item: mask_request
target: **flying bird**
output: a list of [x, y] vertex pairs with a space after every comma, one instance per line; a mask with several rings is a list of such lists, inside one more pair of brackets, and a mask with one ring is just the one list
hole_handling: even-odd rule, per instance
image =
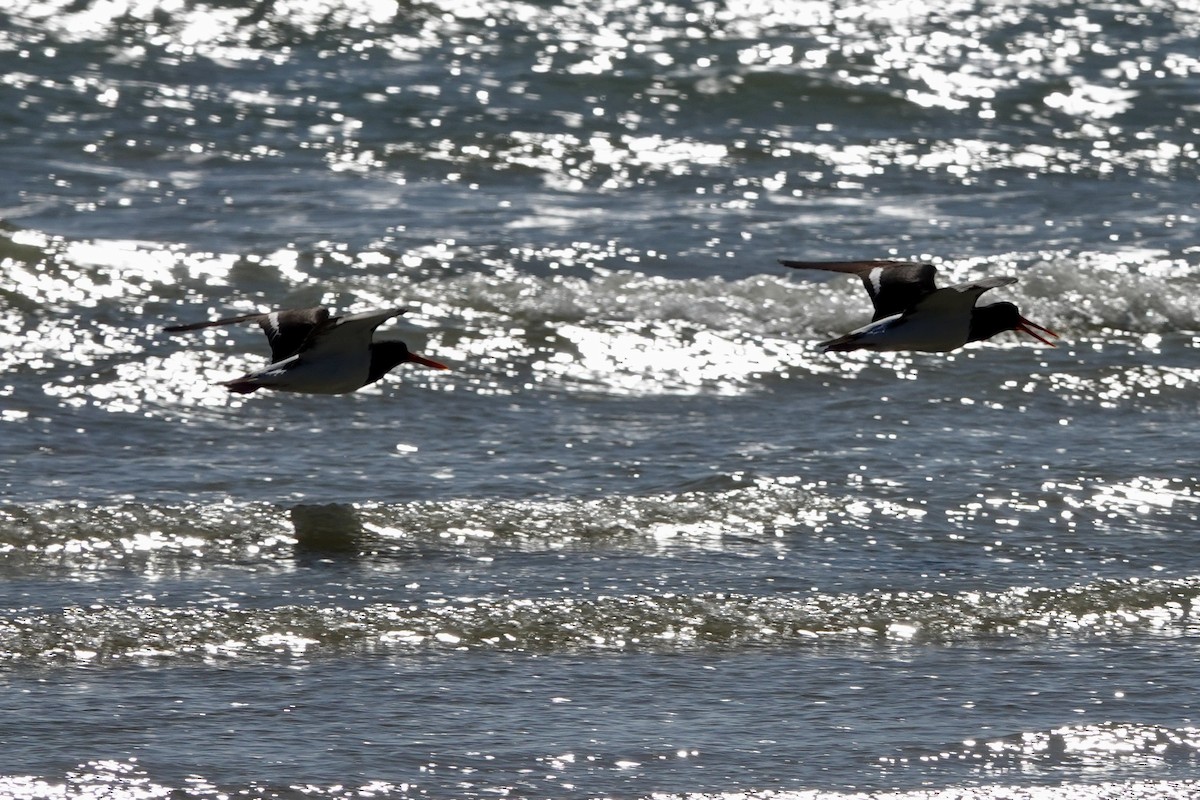
[[991, 277], [940, 288], [935, 283], [936, 268], [933, 264], [883, 260], [840, 262], [816, 262], [780, 260], [784, 266], [800, 269], [815, 269], [855, 274], [861, 278], [874, 306], [874, 314], [871, 323], [819, 345], [825, 352], [860, 350], [949, 352], [973, 341], [985, 340], [1005, 331], [1017, 331], [1028, 335], [1049, 346], [1056, 346], [1048, 337], [1058, 338], [1058, 334], [1023, 317], [1014, 303], [1000, 302], [977, 306], [976, 301], [985, 291], [1017, 282], [1016, 277]]
[[322, 307], [249, 314], [209, 321], [165, 327], [166, 332], [177, 333], [217, 326], [251, 322], [257, 323], [265, 333], [271, 348], [271, 362], [262, 369], [221, 384], [234, 393], [247, 394], [262, 388], [300, 393], [333, 394], [352, 392], [377, 381], [399, 364], [409, 362], [440, 370], [449, 369], [446, 365], [411, 352], [402, 341], [373, 341], [374, 331], [385, 321], [406, 313], [406, 309], [386, 309], [363, 312], [339, 317]]

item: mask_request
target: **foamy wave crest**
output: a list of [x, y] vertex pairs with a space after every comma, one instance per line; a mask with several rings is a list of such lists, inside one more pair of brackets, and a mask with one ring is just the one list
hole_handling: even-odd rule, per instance
[[1004, 637], [1115, 636], [1130, 632], [1154, 632], [1164, 636], [1197, 635], [1195, 617], [1200, 599], [1200, 579], [1172, 581], [1114, 580], [1061, 588], [1020, 587], [998, 592], [873, 592], [847, 595], [787, 594], [763, 597], [731, 592], [615, 596], [523, 597], [504, 595], [419, 599], [398, 603], [373, 603], [361, 607], [298, 605], [252, 608], [227, 603], [165, 607], [135, 603], [66, 608], [56, 612], [19, 612], [0, 620], [0, 651], [8, 662], [49, 663], [116, 663], [129, 661], [261, 659], [365, 651], [488, 649], [539, 652], [610, 651], [675, 651], [879, 643], [901, 646]]

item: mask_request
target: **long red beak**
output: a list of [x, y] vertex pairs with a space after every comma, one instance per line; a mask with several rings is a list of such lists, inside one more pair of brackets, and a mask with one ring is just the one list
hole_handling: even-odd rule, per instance
[[449, 366], [434, 360], [410, 352], [408, 360], [412, 362], [417, 363], [430, 368], [441, 370], [447, 370], [451, 369]]
[[1051, 330], [1035, 323], [1028, 319], [1020, 316], [1015, 330], [1028, 335], [1051, 347], [1057, 346], [1054, 342], [1042, 335], [1045, 334], [1051, 337], [1059, 338], [1058, 334]]

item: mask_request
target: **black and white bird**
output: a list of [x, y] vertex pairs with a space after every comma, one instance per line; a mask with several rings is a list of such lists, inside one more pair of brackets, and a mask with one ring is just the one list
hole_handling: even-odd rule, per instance
[[377, 381], [399, 364], [409, 362], [440, 370], [449, 369], [446, 365], [413, 353], [400, 341], [373, 341], [374, 331], [385, 321], [405, 313], [407, 309], [384, 309], [334, 317], [327, 308], [316, 307], [249, 314], [209, 321], [165, 327], [165, 331], [173, 333], [192, 331], [215, 326], [254, 322], [265, 332], [271, 348], [271, 362], [262, 369], [221, 384], [232, 392], [246, 394], [262, 388], [299, 393], [332, 394], [352, 392]]
[[935, 285], [936, 268], [933, 264], [883, 260], [839, 262], [816, 262], [781, 260], [780, 264], [797, 269], [814, 269], [855, 274], [861, 278], [874, 306], [872, 323], [819, 345], [825, 352], [860, 350], [949, 352], [973, 341], [985, 340], [1005, 331], [1014, 331], [1026, 334], [1049, 346], [1056, 346], [1048, 337], [1058, 338], [1058, 334], [1023, 317], [1015, 304], [1003, 301], [976, 307], [976, 300], [988, 290], [1018, 282], [1016, 277], [991, 277], [941, 288]]

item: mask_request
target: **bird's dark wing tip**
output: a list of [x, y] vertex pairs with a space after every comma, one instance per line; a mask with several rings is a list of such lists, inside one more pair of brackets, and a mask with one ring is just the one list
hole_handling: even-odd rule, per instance
[[198, 330], [209, 327], [213, 327], [215, 323], [206, 321], [207, 322], [180, 324], [162, 327], [162, 331], [168, 333], [178, 333]]
[[912, 262], [889, 260], [832, 261], [806, 261], [787, 259], [779, 259], [779, 263], [790, 268], [820, 270], [861, 275], [874, 269], [878, 268], [919, 266]]
[[169, 333], [187, 332], [206, 328], [259, 320], [265, 316], [261, 312], [242, 315], [214, 320], [210, 320], [198, 322], [165, 326], [162, 330]]

